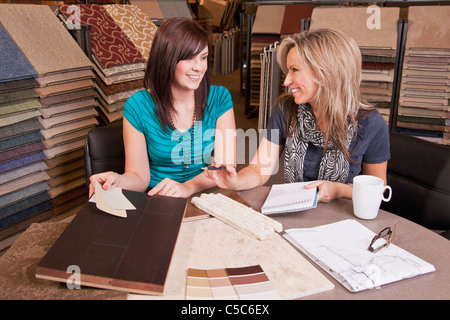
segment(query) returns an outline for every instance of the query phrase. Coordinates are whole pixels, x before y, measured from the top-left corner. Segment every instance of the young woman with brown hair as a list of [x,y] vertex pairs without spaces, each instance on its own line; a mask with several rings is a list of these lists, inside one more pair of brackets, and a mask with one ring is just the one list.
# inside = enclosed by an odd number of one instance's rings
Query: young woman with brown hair
[[90,176],[90,194],[94,193],[94,182],[98,181],[106,189],[115,186],[130,190],[143,191],[149,190],[149,195],[156,194],[179,197],[187,197],[194,193],[215,186],[214,182],[208,179],[201,168],[213,161],[212,156],[214,151],[214,161],[235,165],[235,124],[232,100],[229,91],[223,87],[211,85],[208,66],[209,46],[207,33],[197,22],[184,18],[174,18],[166,20],[158,29],[152,45],[144,80],[145,90],[139,91],[127,100],[124,110],[123,128],[126,158],[125,173],[121,175],[114,172],[107,172]]

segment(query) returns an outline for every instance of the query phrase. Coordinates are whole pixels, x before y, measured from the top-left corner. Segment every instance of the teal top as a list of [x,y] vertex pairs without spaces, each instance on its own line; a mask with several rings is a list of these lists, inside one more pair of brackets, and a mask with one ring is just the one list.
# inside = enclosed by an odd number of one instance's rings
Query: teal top
[[211,164],[211,160],[214,144],[215,127],[217,119],[227,111],[233,107],[231,96],[227,88],[212,85],[203,117],[196,122],[195,126],[184,132],[168,128],[164,130],[156,113],[156,106],[151,96],[147,90],[142,90],[132,95],[127,101],[124,108],[123,115],[135,129],[144,134],[146,140],[150,166],[151,177],[149,187],[153,187],[166,177],[182,183],[193,178],[202,172],[201,167]]

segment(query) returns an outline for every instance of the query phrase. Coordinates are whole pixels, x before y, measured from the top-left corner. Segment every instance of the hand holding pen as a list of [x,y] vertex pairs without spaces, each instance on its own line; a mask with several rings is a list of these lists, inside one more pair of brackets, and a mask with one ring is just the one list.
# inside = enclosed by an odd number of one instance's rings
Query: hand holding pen
[[222,166],[216,167],[212,165],[208,166],[202,167],[202,170],[206,171],[213,170],[226,170],[226,166]]
[[207,167],[201,167],[206,173],[207,177],[214,181],[219,188],[226,189],[234,189],[236,182],[237,174],[235,166],[231,165],[222,165],[214,164]]

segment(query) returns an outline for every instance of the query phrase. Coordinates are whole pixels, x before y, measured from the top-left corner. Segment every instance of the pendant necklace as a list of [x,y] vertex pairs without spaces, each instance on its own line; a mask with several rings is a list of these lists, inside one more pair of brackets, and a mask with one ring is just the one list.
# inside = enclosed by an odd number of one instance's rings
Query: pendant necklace
[[177,128],[175,127],[171,112],[169,112],[169,116],[171,124],[174,129],[174,131],[178,137],[180,148],[183,153],[184,160],[185,176],[185,181],[189,180],[188,179],[189,164],[191,163],[193,145],[194,137],[194,132],[196,120],[196,106],[194,109],[192,123],[192,130],[190,134],[190,153],[186,152],[183,148],[181,136],[178,132]]

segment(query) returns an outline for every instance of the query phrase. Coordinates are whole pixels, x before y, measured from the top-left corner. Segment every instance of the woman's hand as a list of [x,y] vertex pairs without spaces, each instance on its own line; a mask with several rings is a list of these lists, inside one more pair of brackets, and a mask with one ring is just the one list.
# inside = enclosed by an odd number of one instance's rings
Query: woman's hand
[[191,196],[192,192],[190,188],[186,185],[173,180],[169,178],[165,178],[148,192],[148,196],[159,195],[174,197],[185,198]]
[[97,182],[102,186],[104,190],[108,190],[110,188],[114,186],[118,186],[120,175],[114,172],[110,171],[109,172],[105,172],[98,174],[93,175],[89,178],[90,182],[89,189],[89,199],[95,192],[95,182]]
[[315,187],[318,187],[319,190],[318,199],[319,202],[329,202],[337,198],[347,198],[351,199],[352,195],[352,186],[337,182],[334,182],[319,180],[306,185],[305,188],[307,189]]
[[[206,172],[206,176],[210,179],[214,181],[219,188],[226,189],[235,189],[237,184],[237,175],[236,168],[232,165],[225,165],[226,169],[224,170],[207,170]],[[219,167],[218,164],[217,167]]]

